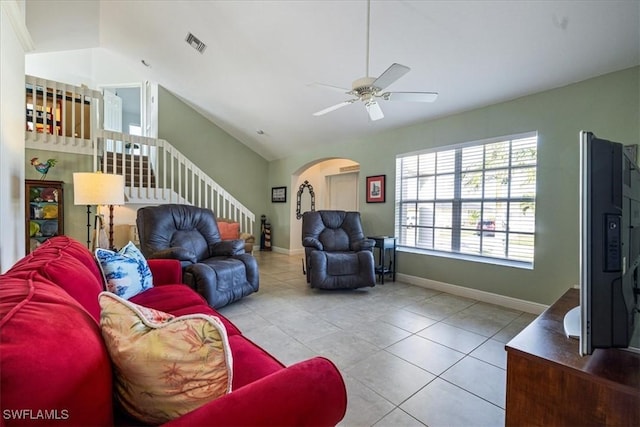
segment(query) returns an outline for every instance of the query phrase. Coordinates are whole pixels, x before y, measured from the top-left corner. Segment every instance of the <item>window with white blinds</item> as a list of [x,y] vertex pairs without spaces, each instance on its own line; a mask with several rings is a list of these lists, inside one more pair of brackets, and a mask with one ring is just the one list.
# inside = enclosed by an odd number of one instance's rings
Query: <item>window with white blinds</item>
[[506,260],[524,267],[533,267],[534,257],[537,150],[537,133],[533,132],[458,145],[444,149],[399,155],[396,159],[396,195],[395,228],[399,246],[475,257]]

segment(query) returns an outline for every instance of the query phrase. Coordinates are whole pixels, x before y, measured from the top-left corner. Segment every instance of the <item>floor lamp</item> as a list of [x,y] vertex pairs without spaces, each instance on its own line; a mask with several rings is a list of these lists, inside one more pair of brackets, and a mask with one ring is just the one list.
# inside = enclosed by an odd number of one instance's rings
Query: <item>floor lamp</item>
[[[110,210],[109,221],[109,239],[108,243],[109,249],[114,249],[113,240],[113,206],[124,204],[124,175],[107,174],[99,172],[81,172],[79,173],[73,173],[74,191],[74,205],[87,205],[87,246],[90,247],[91,243],[90,205],[98,205],[96,216],[95,231],[99,233],[98,220],[102,226],[102,217],[100,214],[100,205],[108,205]],[[94,237],[94,246],[102,247],[98,239]]]

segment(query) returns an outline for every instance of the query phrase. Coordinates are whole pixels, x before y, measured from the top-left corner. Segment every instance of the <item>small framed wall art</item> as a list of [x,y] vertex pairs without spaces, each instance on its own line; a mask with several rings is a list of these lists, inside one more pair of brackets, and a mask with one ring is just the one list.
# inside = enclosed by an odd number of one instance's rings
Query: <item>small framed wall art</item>
[[281,186],[283,187],[272,187],[272,192],[271,199],[272,203],[285,203],[286,201],[286,190],[287,190],[286,186]]
[[366,203],[385,203],[385,183],[386,175],[377,175],[375,176],[370,176],[366,177]]

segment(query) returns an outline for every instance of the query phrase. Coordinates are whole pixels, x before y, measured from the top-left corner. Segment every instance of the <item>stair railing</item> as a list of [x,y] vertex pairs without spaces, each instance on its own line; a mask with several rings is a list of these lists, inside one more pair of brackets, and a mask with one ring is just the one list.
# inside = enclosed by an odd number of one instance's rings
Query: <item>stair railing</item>
[[213,210],[217,217],[230,219],[239,222],[241,231],[253,234],[255,215],[168,142],[163,140],[103,130],[98,117],[104,117],[102,106],[102,93],[85,87],[79,87],[26,75],[25,79],[26,99],[26,114],[25,147],[35,149],[92,155],[94,170],[125,174],[127,203],[150,204],[185,203]]
[[126,188],[125,195],[129,203],[185,203],[213,210],[218,218],[226,218],[239,222],[242,231],[252,234],[255,215],[225,190],[166,140],[150,138],[100,129],[96,131],[98,152],[103,161],[100,169],[107,173],[121,173],[125,175]]

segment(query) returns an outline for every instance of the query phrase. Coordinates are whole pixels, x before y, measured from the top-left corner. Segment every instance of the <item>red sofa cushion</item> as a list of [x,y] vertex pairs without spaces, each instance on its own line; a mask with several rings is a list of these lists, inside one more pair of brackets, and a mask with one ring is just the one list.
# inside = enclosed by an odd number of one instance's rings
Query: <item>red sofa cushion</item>
[[27,277],[0,276],[0,388],[2,392],[2,421],[8,426],[25,424],[32,425],[51,425],[62,420],[65,424],[106,426],[113,424],[112,392],[112,375],[109,358],[97,324],[81,306],[63,290],[36,272]]
[[173,259],[147,259],[147,262],[152,272],[154,280],[154,286],[157,286],[165,284],[173,284],[182,283],[182,267],[180,261]]
[[7,272],[13,276],[28,277],[33,271],[37,271],[63,289],[86,309],[98,324],[100,319],[100,308],[98,302],[98,295],[103,289],[102,277],[95,260],[84,246],[66,236],[60,236],[53,239],[48,240],[35,251],[19,261]]
[[294,426],[298,427],[309,426],[335,426],[345,415],[347,400],[346,390],[342,378],[333,364],[325,358],[316,357],[293,365],[238,389],[233,392],[213,401],[208,404],[166,424],[165,427],[186,427],[210,425],[229,426]]
[[28,256],[19,261],[16,265],[19,265],[21,262],[28,261],[30,257],[35,258],[48,258],[52,253],[59,254],[65,252],[85,266],[98,283],[102,284],[103,278],[95,258],[91,252],[83,245],[79,242],[67,236],[56,236],[55,238],[47,240],[40,246],[38,251],[31,252]]
[[245,337],[240,335],[228,336],[234,363],[233,384],[234,390],[253,382],[268,375],[283,369],[283,365],[260,347]]
[[98,324],[100,317],[100,308],[98,302],[98,296],[102,289],[102,283],[97,281],[86,267],[78,260],[69,256],[66,256],[58,250],[48,251],[47,256],[43,256],[31,257],[29,262],[22,263],[10,270],[10,274],[15,277],[27,278],[36,270],[45,277],[64,290],[72,297],[83,306]]
[[178,316],[200,313],[216,316],[221,320],[227,331],[228,336],[242,334],[236,326],[209,306],[204,298],[198,294],[186,285],[182,284],[171,284],[169,285],[156,286],[138,294],[129,299],[133,303],[168,313]]

